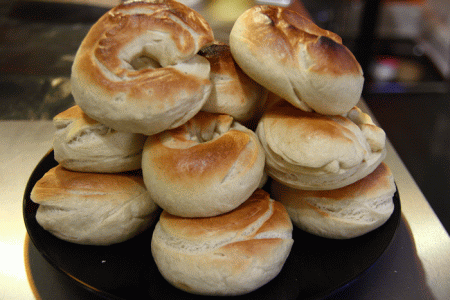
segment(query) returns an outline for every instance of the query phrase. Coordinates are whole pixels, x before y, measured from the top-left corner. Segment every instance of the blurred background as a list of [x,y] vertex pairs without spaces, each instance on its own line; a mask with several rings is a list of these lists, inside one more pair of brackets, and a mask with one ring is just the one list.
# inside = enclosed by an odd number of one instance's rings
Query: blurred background
[[[303,0],[302,3],[312,18],[320,27],[333,31],[342,37],[345,45],[354,53],[366,73],[363,97],[448,232],[450,228],[450,221],[447,217],[450,209],[450,0]],[[118,4],[120,0],[34,0],[0,0],[0,120],[20,120],[49,119],[74,104],[70,91],[70,70],[76,50],[92,24],[111,7]],[[233,22],[247,7],[262,3],[285,6],[299,4],[294,0],[265,1],[237,0],[218,0],[214,1],[184,0],[185,4],[201,12],[213,28],[217,39],[226,41]]]

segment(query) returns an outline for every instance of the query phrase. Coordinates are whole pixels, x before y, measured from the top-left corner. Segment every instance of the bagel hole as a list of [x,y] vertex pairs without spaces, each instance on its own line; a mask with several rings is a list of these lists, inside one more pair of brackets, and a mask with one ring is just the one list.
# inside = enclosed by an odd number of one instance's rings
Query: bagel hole
[[189,139],[196,142],[201,143],[205,142],[206,141],[202,135],[201,129],[197,128],[198,127],[194,127],[192,128],[188,128],[190,129],[188,133],[189,133]]
[[161,66],[158,61],[148,55],[144,53],[135,56],[129,63],[134,70],[138,71],[144,69],[154,69],[161,68]]
[[205,128],[201,128],[197,126],[192,126],[189,130],[190,140],[197,141],[195,142],[202,143],[207,142],[215,139],[222,135],[224,133],[217,122],[212,122]]

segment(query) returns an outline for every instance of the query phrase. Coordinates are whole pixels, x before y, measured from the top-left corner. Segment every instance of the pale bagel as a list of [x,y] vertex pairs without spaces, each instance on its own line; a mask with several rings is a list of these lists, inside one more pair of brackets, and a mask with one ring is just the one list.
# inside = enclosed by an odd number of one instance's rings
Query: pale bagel
[[372,173],[352,184],[336,190],[320,191],[310,191],[294,189],[273,181],[271,185],[271,194],[274,199],[280,201],[286,208],[294,224],[303,230],[315,235],[327,238],[340,239],[345,239],[357,237],[376,229],[385,223],[393,213],[394,207],[393,198],[396,188],[392,173],[386,164],[381,163]]
[[75,172],[66,169],[59,165],[49,170],[36,184],[31,191],[30,199],[39,205],[36,215],[37,222],[46,230],[60,239],[73,243],[91,245],[110,245],[125,241],[137,235],[145,230],[156,221],[160,211],[157,206],[152,200],[147,192],[140,173],[118,173],[114,174]]
[[294,107],[286,101],[278,101],[265,112],[258,125],[256,132],[265,151],[266,157],[266,171],[269,176],[288,186],[299,189],[312,190],[325,190],[336,189],[353,183],[371,173],[382,161],[386,157],[385,138],[385,132],[373,123],[369,116],[357,108],[352,108],[349,119],[343,116],[328,116],[310,112],[305,112]]
[[264,87],[288,101],[293,105],[305,111],[315,111],[322,114],[335,115],[346,113],[360,100],[364,79],[361,67],[351,52],[343,45],[340,37],[332,32],[321,29],[309,19],[295,12],[282,7],[265,5],[257,5],[244,12],[235,22],[230,33],[230,49],[235,60],[244,72]]
[[203,17],[193,10],[175,1],[158,1],[129,1],[117,6],[101,17],[92,27],[82,42],[76,54],[72,68],[71,82],[74,99],[84,112],[92,118],[114,129],[151,135],[182,124],[198,112],[208,98],[211,88],[209,77],[210,66],[208,60],[196,54],[201,48],[214,40],[212,30]]
[[245,125],[249,121],[254,120],[261,116],[263,107],[267,97],[267,90],[247,76],[235,62],[230,51],[229,45],[220,42],[216,42],[201,49],[199,54],[205,57],[210,62],[211,68],[210,78],[212,85],[211,93],[202,110],[207,112],[229,114],[237,121]]
[[254,132],[234,121],[230,115],[199,112],[196,116],[180,127],[147,137],[143,150],[142,169],[145,183],[151,196],[160,207],[174,215],[186,217],[206,217],[218,215],[232,210],[244,202],[263,181],[264,172],[264,152]]
[[291,250],[293,244],[292,233],[293,228],[289,216],[284,208],[280,203],[269,198],[269,194],[261,190],[257,190],[247,201],[233,211],[219,216],[207,218],[183,218],[174,216],[163,211],[153,233],[151,245],[152,254],[158,268],[163,277],[174,286],[189,293],[205,295],[242,295],[257,289],[267,283],[279,274]]
[[117,131],[97,122],[89,117],[76,105],[60,113],[53,118],[53,123],[56,129],[53,140],[54,158],[59,164],[67,169],[75,171],[89,172],[114,173],[135,170],[141,168],[142,154],[142,150],[146,137],[141,134]]

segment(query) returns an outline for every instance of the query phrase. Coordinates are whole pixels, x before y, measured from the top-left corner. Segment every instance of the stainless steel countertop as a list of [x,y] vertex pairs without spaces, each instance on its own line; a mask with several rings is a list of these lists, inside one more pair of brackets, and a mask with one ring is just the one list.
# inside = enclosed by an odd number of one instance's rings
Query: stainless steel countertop
[[[22,203],[25,186],[32,171],[39,161],[51,148],[54,129],[51,121],[0,121],[0,133],[3,139],[0,149],[1,156],[0,183],[1,190],[0,245],[0,299],[96,299],[96,297],[75,283],[72,279],[56,270],[49,264],[34,246],[27,235],[22,214]],[[393,171],[400,195],[402,211],[402,219],[398,230],[391,245],[378,261],[355,282],[328,298],[331,299],[450,299],[450,238],[390,143],[387,144],[388,153],[385,161]],[[359,105],[363,110],[368,111],[366,104],[362,101]]]

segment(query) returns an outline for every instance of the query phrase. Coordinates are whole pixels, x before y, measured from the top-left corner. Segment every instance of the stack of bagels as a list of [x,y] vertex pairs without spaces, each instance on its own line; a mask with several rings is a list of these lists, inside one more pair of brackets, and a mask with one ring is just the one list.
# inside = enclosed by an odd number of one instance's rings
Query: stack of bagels
[[313,22],[299,14],[277,6],[260,5],[249,9],[236,20],[231,32],[229,45],[215,40],[212,29],[199,13],[180,3],[169,0],[126,1],[111,9],[94,24],[80,46],[73,62],[71,81],[75,106],[57,115],[53,120],[56,129],[53,145],[55,160],[59,163],[37,182],[31,193],[31,199],[40,205],[35,218],[41,226],[59,238],[74,243],[93,245],[109,245],[127,240],[155,225],[151,243],[151,253],[162,276],[175,287],[190,293],[206,295],[240,295],[254,291],[277,276],[291,251],[293,224],[306,231],[327,238],[352,238],[368,232],[382,225],[393,212],[394,181],[388,167],[382,162],[386,154],[384,132],[373,123],[369,116],[355,106],[360,98],[364,78],[359,64],[337,35],[317,27]]
[[294,12],[275,6],[256,6],[246,11],[236,20],[230,35],[230,46],[233,57],[244,72],[276,96],[266,105],[264,113],[259,121],[256,132],[266,154],[265,172],[272,178],[270,190],[273,198],[283,203],[295,225],[310,233],[328,238],[344,239],[356,237],[373,230],[387,221],[394,209],[393,198],[396,189],[392,175],[387,165],[383,163],[386,153],[384,131],[373,123],[370,117],[355,106],[360,98],[364,80],[360,65],[350,51],[343,45],[340,37],[315,25],[311,20]]

